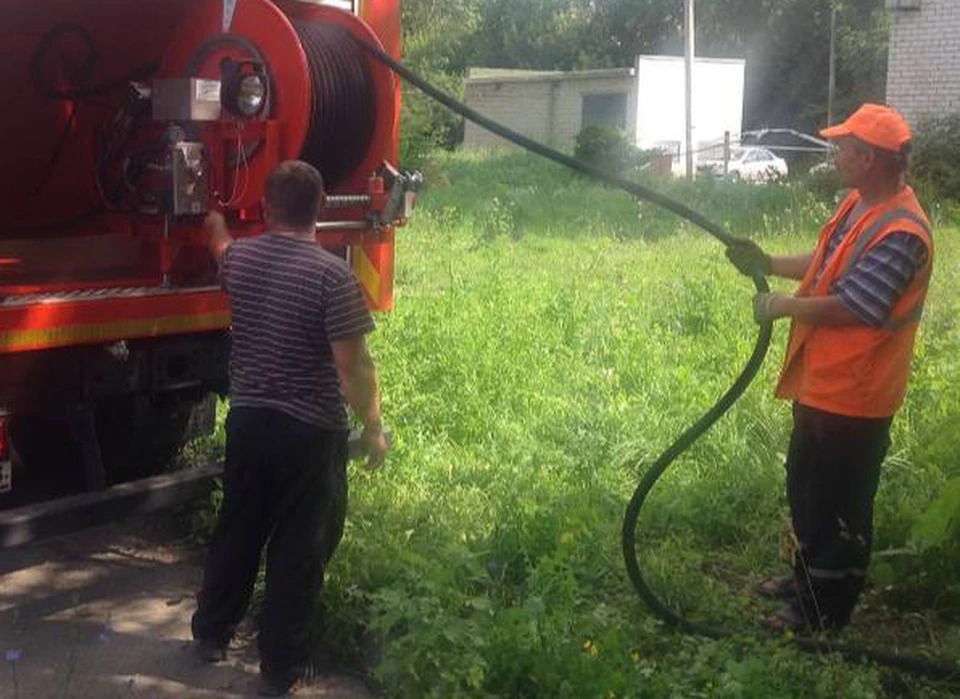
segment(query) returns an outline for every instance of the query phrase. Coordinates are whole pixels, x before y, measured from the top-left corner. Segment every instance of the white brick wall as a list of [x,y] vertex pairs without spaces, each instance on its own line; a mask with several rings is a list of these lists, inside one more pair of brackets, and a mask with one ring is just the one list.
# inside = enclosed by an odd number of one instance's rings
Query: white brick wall
[[902,112],[914,127],[924,116],[939,116],[960,112],[960,0],[922,0],[920,11],[893,11],[888,67],[887,102]]
[[[559,78],[554,77],[511,79],[507,77],[497,82],[489,78],[465,80],[464,101],[471,108],[531,138],[572,153],[575,138],[581,129],[582,99],[584,94],[622,92],[627,94],[627,110],[626,121],[629,133],[636,120],[636,80],[633,76],[595,78],[591,77],[578,78],[574,75]],[[465,125],[464,144],[465,148],[497,148],[511,146],[505,141],[467,120]]]
[[[524,82],[474,83],[468,80],[465,85],[464,100],[466,105],[486,116],[538,141],[549,142],[549,105],[552,86],[558,84],[547,82]],[[507,146],[506,142],[470,121],[466,121],[464,135],[464,146],[472,148],[489,148]]]

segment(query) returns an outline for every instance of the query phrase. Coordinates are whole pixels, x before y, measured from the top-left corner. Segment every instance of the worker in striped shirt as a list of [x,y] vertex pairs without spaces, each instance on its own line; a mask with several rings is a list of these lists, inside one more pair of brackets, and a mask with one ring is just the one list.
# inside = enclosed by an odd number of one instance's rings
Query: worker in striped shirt
[[316,245],[315,224],[325,199],[320,172],[303,161],[284,162],[268,177],[263,205],[268,230],[262,235],[233,241],[220,214],[209,214],[206,223],[211,249],[231,305],[230,411],[226,423],[226,454],[223,504],[211,543],[192,627],[198,657],[209,662],[222,661],[236,626],[243,619],[266,546],[266,584],[258,638],[261,663],[260,695],[284,696],[306,670],[312,606],[320,594],[325,566],[341,539],[346,507],[346,466],[348,455],[348,419],[344,397],[363,426],[362,441],[372,469],[382,465],[387,447],[381,421],[377,375],[364,338],[375,327],[358,284],[348,264]]
[[796,630],[834,629],[846,626],[864,585],[872,544],[873,505],[883,460],[889,447],[890,425],[905,396],[915,337],[932,271],[933,251],[930,223],[905,179],[912,134],[901,116],[887,106],[866,104],[841,125],[820,132],[836,146],[836,169],[851,191],[823,229],[813,253],[772,258],[747,239],[731,246],[726,254],[745,275],[773,275],[801,281],[793,297],[769,292],[756,295],[753,314],[759,323],[791,318],[791,334],[776,396],[793,401],[794,427],[786,460],[787,490],[797,548],[792,575],[767,581],[758,588],[761,593],[785,601],[781,611],[765,620],[774,628]]

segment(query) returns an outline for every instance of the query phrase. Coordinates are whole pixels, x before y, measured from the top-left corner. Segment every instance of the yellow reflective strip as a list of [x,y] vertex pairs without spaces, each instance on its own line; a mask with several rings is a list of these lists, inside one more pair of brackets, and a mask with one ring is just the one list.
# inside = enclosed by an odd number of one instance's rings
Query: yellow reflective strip
[[381,284],[381,279],[378,271],[361,246],[357,245],[353,251],[353,265],[355,273],[361,284],[376,304],[380,304]]
[[49,347],[114,340],[129,337],[138,337],[171,334],[199,329],[224,328],[230,326],[230,313],[225,310],[191,316],[173,316],[120,321],[88,325],[72,325],[40,329],[22,329],[0,332],[0,351],[9,351],[37,347]]

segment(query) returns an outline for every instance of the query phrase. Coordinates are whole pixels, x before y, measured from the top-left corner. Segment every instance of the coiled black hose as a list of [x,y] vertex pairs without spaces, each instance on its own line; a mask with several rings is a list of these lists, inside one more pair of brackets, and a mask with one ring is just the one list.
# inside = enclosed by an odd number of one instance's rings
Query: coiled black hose
[[377,108],[372,81],[364,55],[349,33],[340,27],[294,20],[293,24],[307,57],[312,85],[312,109],[307,137],[300,157],[318,168],[326,184],[336,185],[357,168],[365,157],[373,137],[377,114]]
[[[358,167],[366,155],[374,134],[377,110],[373,84],[364,55],[347,31],[338,26],[291,20],[308,62],[311,98],[307,135],[299,157],[318,168],[327,186],[335,186]],[[244,50],[263,68],[269,84],[263,112],[269,119],[273,105],[273,76],[269,65],[255,44],[245,37],[235,34],[221,34],[205,42],[191,58],[185,71],[187,75],[195,75],[212,52],[222,46],[236,45]],[[258,139],[243,146],[245,156],[248,160],[254,157],[262,142]],[[236,161],[232,159],[227,163],[233,165]]]
[[[699,438],[732,406],[753,380],[768,351],[772,333],[772,322],[760,325],[754,349],[744,368],[731,386],[718,401],[664,451],[648,469],[629,502],[623,522],[623,554],[629,576],[638,594],[653,612],[671,627],[685,632],[713,638],[725,638],[733,635],[732,631],[696,623],[686,619],[663,603],[645,581],[638,563],[635,544],[638,517],[647,495],[670,464]],[[739,240],[697,212],[662,194],[579,161],[533,140],[487,118],[444,93],[376,47],[360,40],[355,40],[362,49],[429,96],[463,117],[529,151],[647,201],[658,205],[695,224],[729,248]],[[816,653],[838,653],[846,659],[857,662],[872,662],[896,668],[933,679],[953,682],[960,679],[960,665],[937,664],[922,658],[882,652],[850,645],[842,645],[814,639],[795,638],[794,643],[799,649]],[[762,275],[755,275],[752,280],[756,289],[761,293],[770,290]]]

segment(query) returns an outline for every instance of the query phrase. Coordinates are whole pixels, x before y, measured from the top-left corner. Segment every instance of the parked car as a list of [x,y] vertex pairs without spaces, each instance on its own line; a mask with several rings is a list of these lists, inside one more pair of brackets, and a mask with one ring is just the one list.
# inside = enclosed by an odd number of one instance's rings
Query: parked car
[[[758,183],[768,182],[783,178],[788,174],[788,167],[786,161],[766,148],[753,146],[734,149],[728,168],[728,176],[734,179],[740,179],[744,181]],[[722,173],[723,166],[720,162],[718,171]]]
[[[728,164],[728,178],[756,183],[770,182],[785,177],[788,173],[788,166],[785,160],[779,157],[767,148],[756,146],[745,146],[732,149],[731,158]],[[700,158],[697,163],[697,172],[722,178],[724,169],[722,160]],[[685,172],[685,163],[681,160],[673,162],[672,171],[675,176],[682,176]]]

